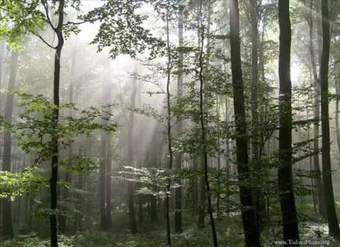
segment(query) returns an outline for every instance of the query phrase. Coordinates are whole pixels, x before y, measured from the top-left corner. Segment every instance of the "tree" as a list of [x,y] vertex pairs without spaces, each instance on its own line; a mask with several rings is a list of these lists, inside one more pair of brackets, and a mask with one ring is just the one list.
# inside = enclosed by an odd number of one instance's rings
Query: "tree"
[[[100,205],[100,214],[101,212],[100,225],[102,230],[108,231],[112,229],[112,183],[111,179],[112,175],[112,137],[111,133],[103,132],[101,137],[102,145],[101,149],[102,157],[102,163],[100,168],[99,179],[100,187],[99,185]],[[112,93],[113,89],[110,81],[108,81],[108,85],[105,89],[103,98],[106,104],[111,104],[112,100]],[[112,111],[111,107],[107,107],[109,111]],[[104,124],[108,122],[107,120],[103,120]],[[107,117],[109,119],[111,113],[109,113]]]
[[[216,228],[214,220],[210,184],[208,170],[208,154],[207,129],[206,125],[207,117],[205,90],[205,79],[204,74],[207,70],[208,62],[204,60],[204,44],[206,32],[205,27],[203,22],[202,11],[203,3],[201,0],[200,5],[199,28],[200,28],[199,32],[201,36],[200,41],[199,64],[199,100],[200,126],[201,135],[200,140],[202,156],[201,157],[203,166],[204,178],[204,187],[205,197],[207,201],[208,205],[208,210],[214,246],[217,247],[218,245],[217,235]],[[208,15],[210,15],[211,4],[210,0],[208,0]],[[207,37],[209,34],[210,18],[208,17]]]
[[[13,51],[11,56],[10,69],[10,74],[8,86],[8,93],[6,101],[5,110],[5,120],[10,124],[12,123],[14,104],[14,99],[13,90],[15,89],[16,77],[18,66],[18,52]],[[2,224],[4,237],[7,239],[13,238],[14,234],[13,230],[12,217],[12,203],[10,199],[5,199],[2,203],[2,210],[3,220]],[[4,147],[2,161],[4,171],[11,171],[12,163],[12,158],[11,160],[12,152],[12,139],[10,131],[5,131],[4,136]]]
[[[130,166],[133,166],[134,158],[133,138],[134,132],[134,121],[135,117],[134,110],[136,106],[137,82],[137,71],[136,69],[134,76],[133,74],[132,90],[130,100],[131,108],[132,108],[129,113],[128,120],[128,140],[127,138],[128,144],[127,156],[128,160],[127,161]],[[137,232],[137,228],[135,210],[135,205],[134,186],[132,182],[128,182],[128,199],[129,217],[130,229],[132,233],[136,233]]]
[[[64,16],[65,0],[59,0],[58,9],[58,20],[56,28],[50,21],[50,26],[54,31],[57,37],[57,44],[55,48],[54,66],[53,89],[53,103],[55,106],[53,117],[53,127],[52,132],[56,131],[58,124],[59,115],[60,97],[59,93],[60,87],[60,78],[61,56],[64,43],[64,37],[63,33],[64,23]],[[51,247],[58,247],[58,227],[57,218],[58,196],[58,168],[59,164],[58,149],[58,137],[57,133],[52,135],[51,144],[53,155],[51,159],[51,176],[50,180],[51,206],[50,225],[51,243]],[[47,1],[43,0],[42,2],[45,9],[47,18],[49,18],[48,7]]]
[[330,32],[329,13],[329,9],[328,0],[322,0],[322,45],[322,49],[320,69],[321,95],[321,120],[322,142],[322,174],[324,190],[324,194],[326,206],[327,217],[329,229],[329,234],[335,238],[340,239],[340,232],[335,206],[333,186],[332,177],[331,160],[330,151],[330,137],[329,114],[328,84],[329,63],[330,47]]
[[[309,6],[306,5],[306,7],[309,11],[307,18],[309,29],[309,49],[311,65],[310,65],[312,72],[313,77],[314,97],[314,116],[315,120],[314,129],[314,135],[313,148],[315,153],[313,156],[313,160],[314,178],[317,192],[318,208],[320,215],[326,217],[324,196],[323,192],[323,188],[320,169],[319,154],[319,133],[320,111],[320,81],[318,77],[317,68],[317,63],[315,57],[315,50],[313,38],[314,38],[313,29],[315,25],[313,14],[314,8],[314,4],[315,6],[314,0],[311,0]],[[320,39],[318,37],[318,42]]]
[[251,188],[246,183],[250,178],[248,162],[248,150],[247,129],[245,109],[244,98],[244,90],[241,63],[240,40],[239,7],[238,0],[230,0],[230,45],[231,59],[232,81],[234,104],[234,109],[236,137],[236,159],[240,186],[240,196],[242,220],[245,237],[246,246],[260,246],[260,237],[259,230],[257,225],[255,208],[253,202],[253,197]]
[[279,180],[278,185],[281,209],[283,229],[283,237],[285,241],[295,240],[299,240],[298,223],[293,188],[292,173],[292,118],[291,95],[290,63],[291,41],[291,29],[289,9],[289,0],[279,0],[279,15],[280,37],[279,71],[280,84],[279,107],[279,161],[278,178]]
[[[179,3],[178,10],[178,59],[177,92],[177,97],[180,99],[183,95],[183,64],[184,56],[181,50],[184,46],[184,39],[183,35],[184,23],[183,17],[184,19],[184,8],[183,4]],[[174,229],[176,233],[180,233],[183,231],[182,226],[182,191],[181,182],[179,178],[176,182],[180,185],[175,189],[175,229]],[[178,152],[175,156],[175,169],[180,170],[182,166],[182,153]],[[183,127],[183,123],[182,119],[178,118],[177,121],[177,125],[176,130],[179,135]]]
[[[247,1],[248,7],[250,13],[251,31],[251,41],[252,45],[251,50],[251,58],[252,62],[251,67],[252,68],[251,75],[251,109],[252,129],[251,146],[252,158],[251,160],[254,167],[255,172],[255,176],[260,176],[262,172],[260,157],[260,137],[261,139],[259,128],[260,128],[258,112],[258,100],[259,68],[259,56],[258,52],[259,48],[258,44],[259,42],[259,28],[258,30],[259,18],[258,13],[259,9],[257,1]],[[263,191],[262,193],[261,188],[257,188],[255,191],[254,197],[258,223],[259,225],[263,220],[265,213]]]
[[[171,56],[170,37],[169,25],[170,19],[170,1],[168,0],[166,7],[166,37],[167,59],[167,65],[166,72],[167,74],[166,91],[167,117],[167,130],[168,152],[168,168],[170,171],[173,167],[173,160],[174,154],[173,156],[172,135],[172,125],[171,121],[172,119],[171,96],[170,92],[171,74],[171,66],[172,60]],[[168,178],[166,196],[165,200],[166,220],[167,244],[170,247],[172,245],[171,240],[171,236],[170,215],[170,201],[169,197],[170,191],[170,187],[171,183],[170,178]]]

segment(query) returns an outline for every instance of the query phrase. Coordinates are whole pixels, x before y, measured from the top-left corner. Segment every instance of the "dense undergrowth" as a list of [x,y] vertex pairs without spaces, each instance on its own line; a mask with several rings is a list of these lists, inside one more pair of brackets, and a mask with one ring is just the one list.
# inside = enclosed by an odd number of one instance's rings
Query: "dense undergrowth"
[[[86,231],[77,233],[71,236],[61,235],[59,240],[60,242],[60,247],[151,247],[161,247],[166,246],[166,238],[164,229],[155,229],[147,233],[133,234],[126,232],[118,232]],[[326,223],[319,221],[318,223],[305,221],[304,223],[300,224],[301,242],[305,246],[320,246],[335,247],[339,245],[331,238],[327,234],[328,229]],[[211,234],[209,224],[205,228],[201,229],[194,227],[187,227],[183,233],[179,234],[173,234],[172,238],[173,246],[180,247],[207,247],[212,246]],[[218,233],[220,246],[227,247],[244,247],[242,228],[237,216],[222,220],[218,222]],[[46,247],[50,246],[49,239],[43,239],[34,233],[29,234],[17,235],[15,240],[1,243],[0,247]],[[267,228],[263,230],[262,241],[265,247],[280,246],[281,234],[281,229],[279,224]]]

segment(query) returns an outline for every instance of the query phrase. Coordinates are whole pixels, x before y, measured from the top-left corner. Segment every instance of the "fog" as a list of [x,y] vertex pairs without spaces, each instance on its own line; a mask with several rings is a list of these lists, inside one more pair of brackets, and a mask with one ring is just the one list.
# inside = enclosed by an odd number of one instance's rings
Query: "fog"
[[340,7],[338,1],[316,0],[303,1],[297,0],[206,0],[165,1],[161,0],[43,0],[21,1],[7,0],[0,3],[0,110],[1,114],[0,161],[0,246],[86,246],[126,246],[130,247],[173,246],[287,246],[294,240],[302,246],[339,246],[340,230],[337,218],[340,212],[339,167],[340,144],[339,117],[340,69],[339,65]]

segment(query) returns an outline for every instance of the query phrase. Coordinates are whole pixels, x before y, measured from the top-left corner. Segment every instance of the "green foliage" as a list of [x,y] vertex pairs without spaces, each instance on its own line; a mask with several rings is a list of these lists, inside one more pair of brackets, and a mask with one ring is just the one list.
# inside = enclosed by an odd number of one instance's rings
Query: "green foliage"
[[[54,155],[52,137],[57,135],[60,148],[65,148],[72,144],[76,138],[82,135],[87,136],[96,131],[101,131],[114,132],[116,129],[116,124],[112,121],[111,106],[104,106],[100,109],[92,107],[86,109],[80,110],[73,104],[66,104],[62,105],[58,108],[46,98],[41,95],[35,96],[22,93],[16,93],[19,98],[19,104],[22,108],[16,123],[12,124],[1,121],[3,127],[14,134],[19,147],[24,151],[35,156],[35,160],[30,169],[26,169],[20,173],[0,172],[0,197],[15,197],[23,195],[27,191],[35,191],[43,188],[48,185],[47,179],[39,173],[38,166],[49,160]],[[60,161],[59,165],[67,172],[79,175],[90,172],[98,167],[98,160],[84,156],[77,155]],[[62,113],[57,125],[55,125],[54,116],[54,112],[58,109],[59,111],[74,112],[69,116],[64,117]]]
[[86,14],[82,19],[92,22],[99,20],[101,24],[100,23],[99,31],[92,42],[94,44],[98,44],[98,51],[102,50],[106,47],[110,47],[110,53],[113,58],[120,54],[128,54],[133,57],[147,50],[151,51],[151,56],[155,56],[166,45],[158,39],[152,36],[151,32],[143,27],[143,23],[146,18],[147,17],[137,13],[139,9],[144,1],[140,0],[137,1],[133,0],[108,0],[102,6],[95,9]]
[[29,1],[5,0],[0,0],[0,20],[1,18],[0,27],[0,40],[3,39],[7,41],[11,48],[18,48],[24,35],[27,33],[32,33],[34,34],[43,29],[44,25],[44,16],[38,7],[41,2],[37,0]]
[[[111,106],[104,106],[100,109],[92,107],[81,110],[71,103],[62,105],[58,108],[45,97],[41,95],[35,96],[22,93],[16,93],[20,98],[20,105],[24,109],[19,115],[17,123],[9,128],[15,133],[19,145],[26,153],[32,153],[37,156],[36,164],[50,159],[53,155],[53,144],[52,137],[58,137],[59,144],[62,148],[66,148],[67,146],[71,145],[75,138],[81,135],[89,135],[96,131],[103,131],[114,132],[116,129],[116,125],[112,120],[112,115],[110,112]],[[63,112],[72,112],[72,116],[60,116],[57,126],[55,125],[54,114],[56,110]],[[79,157],[73,159],[80,161],[83,168],[91,166],[89,159],[79,159]]]
[[40,189],[48,186],[48,180],[39,173],[38,169],[30,168],[23,171],[19,173],[5,172],[7,171],[0,171],[0,198],[13,198],[21,196],[25,193],[29,191],[30,192],[34,192],[40,190]]
[[137,182],[139,186],[137,190],[137,194],[142,194],[158,196],[158,197],[165,198],[166,193],[167,189],[168,180],[171,179],[168,171],[162,169],[150,168],[137,168],[129,166],[125,166],[123,170],[119,172],[120,176],[128,181]]

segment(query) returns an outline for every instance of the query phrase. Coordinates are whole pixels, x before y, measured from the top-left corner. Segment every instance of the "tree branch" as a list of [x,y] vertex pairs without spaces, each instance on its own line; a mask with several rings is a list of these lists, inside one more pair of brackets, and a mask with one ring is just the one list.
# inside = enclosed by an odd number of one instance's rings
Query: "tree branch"
[[47,18],[46,20],[47,22],[54,31],[56,31],[56,27],[53,24],[52,20],[50,18],[48,6],[48,4],[47,0],[41,0],[41,2],[45,11],[46,18]]
[[52,45],[48,42],[40,35],[36,33],[33,33],[33,35],[37,37],[45,44],[52,49],[56,49],[57,47]]

